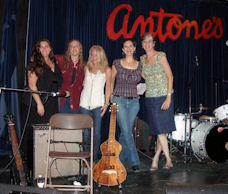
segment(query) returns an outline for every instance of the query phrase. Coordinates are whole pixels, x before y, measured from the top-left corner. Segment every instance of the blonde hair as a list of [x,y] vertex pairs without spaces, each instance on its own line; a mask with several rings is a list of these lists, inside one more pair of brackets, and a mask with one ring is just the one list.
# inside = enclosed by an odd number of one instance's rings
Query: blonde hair
[[91,47],[89,51],[89,56],[87,64],[87,66],[90,72],[91,70],[92,72],[92,68],[94,64],[93,65],[92,58],[92,50],[95,50],[98,57],[98,65],[101,72],[104,73],[106,70],[108,66],[108,61],[104,50],[101,46],[97,45],[95,45]]
[[65,54],[65,60],[66,68],[70,67],[69,66],[69,62],[71,57],[70,52],[70,44],[75,41],[79,44],[80,49],[79,56],[80,63],[80,67],[83,67],[83,59],[84,61],[83,56],[83,48],[81,42],[78,40],[72,40],[68,43],[67,48]]

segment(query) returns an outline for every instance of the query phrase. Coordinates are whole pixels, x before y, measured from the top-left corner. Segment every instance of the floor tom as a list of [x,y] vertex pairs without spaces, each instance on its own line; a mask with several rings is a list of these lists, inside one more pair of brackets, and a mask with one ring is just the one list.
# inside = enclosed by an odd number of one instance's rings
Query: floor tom
[[[186,136],[187,140],[189,139],[190,129],[190,118],[189,114],[185,114],[179,113],[174,116],[174,118],[176,127],[176,131],[172,132],[172,139],[175,141],[185,142],[185,124],[186,126]],[[194,119],[191,119],[191,128],[195,128],[198,125],[199,121]]]

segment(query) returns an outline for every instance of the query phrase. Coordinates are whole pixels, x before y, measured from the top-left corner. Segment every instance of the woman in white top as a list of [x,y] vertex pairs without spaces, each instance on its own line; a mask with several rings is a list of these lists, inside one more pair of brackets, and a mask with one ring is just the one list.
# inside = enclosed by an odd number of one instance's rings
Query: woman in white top
[[[110,86],[111,82],[111,69],[108,65],[108,61],[104,50],[101,46],[95,45],[90,48],[89,53],[89,58],[87,64],[85,68],[85,76],[84,81],[83,88],[80,99],[80,113],[87,114],[91,115],[94,121],[94,161],[98,163],[100,151],[99,145],[100,147],[101,131],[101,126],[102,118],[106,111],[108,107],[111,94],[111,90]],[[83,136],[84,141],[86,144],[84,147],[84,151],[89,151],[90,147],[90,134],[88,130],[85,130]],[[105,88],[105,94],[103,93]]]

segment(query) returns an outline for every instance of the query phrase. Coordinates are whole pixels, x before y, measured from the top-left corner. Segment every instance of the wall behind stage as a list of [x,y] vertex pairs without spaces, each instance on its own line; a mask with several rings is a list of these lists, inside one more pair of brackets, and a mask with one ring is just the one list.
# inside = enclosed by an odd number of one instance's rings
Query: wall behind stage
[[[55,53],[63,53],[67,42],[72,39],[78,39],[83,43],[85,57],[87,60],[89,48],[94,44],[98,44],[103,46],[107,54],[110,65],[115,58],[121,57],[121,43],[124,38],[134,38],[138,44],[137,51],[138,57],[144,53],[140,41],[140,36],[145,31],[149,31],[156,35],[157,40],[156,45],[157,50],[165,51],[174,75],[175,109],[179,112],[187,112],[188,102],[188,84],[192,76],[192,106],[199,106],[199,104],[214,108],[225,103],[228,91],[228,47],[225,45],[228,40],[228,2],[196,0],[162,0],[158,1],[152,0],[98,0],[94,1],[88,0],[38,0],[30,2],[29,28],[28,35],[28,60],[31,55],[31,50],[36,41],[42,38],[47,38],[52,42]],[[196,65],[194,56],[198,57],[199,65],[194,72],[193,70]],[[218,90],[217,94],[215,94],[215,84]]]

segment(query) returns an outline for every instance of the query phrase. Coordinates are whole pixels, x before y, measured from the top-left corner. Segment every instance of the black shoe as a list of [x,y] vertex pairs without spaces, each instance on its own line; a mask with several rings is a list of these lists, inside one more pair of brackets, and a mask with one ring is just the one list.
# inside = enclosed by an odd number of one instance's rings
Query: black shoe
[[140,172],[139,166],[137,165],[133,166],[130,168],[135,172]]

